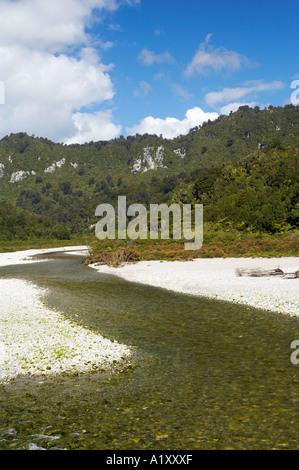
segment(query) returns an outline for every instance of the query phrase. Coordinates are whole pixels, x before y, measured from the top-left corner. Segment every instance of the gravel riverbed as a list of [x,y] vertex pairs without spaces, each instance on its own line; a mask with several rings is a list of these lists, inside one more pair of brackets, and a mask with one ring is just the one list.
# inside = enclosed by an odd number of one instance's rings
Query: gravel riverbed
[[189,261],[144,261],[115,268],[102,265],[90,265],[99,272],[117,275],[129,281],[142,283],[171,290],[182,293],[207,297],[219,300],[229,301],[284,314],[299,315],[299,279],[288,279],[282,276],[245,277],[236,275],[238,269],[252,270],[272,270],[279,268],[285,273],[293,273],[299,269],[299,257],[282,257],[280,258],[225,258],[197,259]]
[[[130,356],[130,349],[125,345],[110,341],[99,334],[65,318],[60,312],[47,308],[42,301],[46,291],[27,281],[16,279],[0,279],[0,383],[17,377],[33,375],[54,375],[62,373],[75,373],[110,368],[113,363],[125,360]],[[0,254],[0,265],[32,262],[27,255],[42,253],[41,250],[30,250],[30,252],[20,252],[5,254]],[[62,249],[54,251],[67,251]]]
[[[0,383],[20,376],[39,375],[53,375],[63,373],[75,373],[111,367],[113,363],[122,361],[130,356],[130,348],[125,345],[114,342],[65,318],[60,312],[48,309],[42,301],[46,291],[27,281],[16,279],[0,279]],[[105,266],[89,265],[99,272],[117,275],[129,281],[147,284],[187,294],[198,295],[220,300],[230,301],[289,315],[299,315],[299,279],[287,279],[280,276],[246,277],[236,275],[238,269],[281,269],[288,274],[299,270],[299,257],[281,258],[230,258],[198,259],[184,262],[178,261],[145,261],[116,268]],[[0,254],[0,266],[36,262],[30,256],[52,252],[70,252],[74,254],[88,254],[88,246],[38,250],[29,250],[4,254]]]

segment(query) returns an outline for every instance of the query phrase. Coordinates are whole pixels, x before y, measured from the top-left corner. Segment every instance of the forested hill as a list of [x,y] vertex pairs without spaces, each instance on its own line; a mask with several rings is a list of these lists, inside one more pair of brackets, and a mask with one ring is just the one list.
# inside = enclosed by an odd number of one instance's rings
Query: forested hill
[[[206,213],[215,222],[222,217],[219,212],[224,210],[233,221],[237,220],[240,226],[247,212],[240,212],[234,195],[240,188],[237,184],[230,186],[234,173],[239,174],[241,183],[252,200],[255,190],[276,194],[272,204],[281,208],[271,216],[270,231],[275,230],[275,224],[297,224],[298,180],[299,106],[288,105],[275,108],[271,106],[264,110],[244,106],[228,116],[220,116],[216,121],[204,123],[202,127],[193,129],[186,135],[170,140],[154,135],[139,135],[119,138],[109,141],[90,142],[82,145],[67,145],[54,143],[45,138],[39,138],[20,133],[4,137],[0,142],[0,201],[7,201],[14,207],[29,212],[48,218],[40,221],[41,226],[48,223],[49,218],[67,229],[70,234],[83,233],[94,220],[94,207],[103,202],[116,202],[118,195],[126,195],[128,203],[137,202],[148,204],[173,200],[185,202],[203,199],[210,208]],[[220,187],[223,201],[228,201],[225,210],[218,197]],[[264,177],[264,190],[258,182],[259,175]],[[249,170],[251,159],[260,161]],[[26,229],[23,237],[29,237]],[[271,197],[266,203],[271,206]],[[291,209],[293,216],[287,216]],[[18,214],[20,221],[24,217]]]
[[24,133],[12,134],[3,138],[0,142],[0,168],[1,182],[16,182],[28,178],[33,180],[32,176],[44,177],[54,172],[82,176],[88,177],[115,176],[131,173],[142,173],[152,169],[167,169],[167,174],[180,171],[191,171],[198,168],[209,167],[246,155],[259,149],[267,148],[278,141],[284,146],[299,146],[299,106],[288,105],[284,107],[270,107],[265,110],[243,106],[238,111],[227,116],[220,116],[216,121],[204,123],[201,128],[194,128],[186,135],[170,140],[149,134],[124,137],[108,141],[91,142],[81,145],[77,144],[69,146],[52,142],[45,138],[35,138]]

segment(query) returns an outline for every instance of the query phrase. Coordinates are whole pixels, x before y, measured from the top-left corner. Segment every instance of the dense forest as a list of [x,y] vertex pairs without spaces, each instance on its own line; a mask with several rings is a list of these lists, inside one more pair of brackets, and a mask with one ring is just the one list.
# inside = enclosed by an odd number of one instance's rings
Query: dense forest
[[271,235],[297,233],[299,224],[299,182],[298,159],[299,137],[299,108],[292,105],[275,108],[271,106],[263,110],[244,106],[228,116],[220,116],[217,120],[193,129],[186,135],[170,140],[154,135],[141,135],[122,137],[109,141],[90,142],[82,145],[66,145],[52,142],[47,139],[20,133],[4,137],[0,142],[0,241],[47,239],[65,240],[84,235],[93,236],[92,228],[97,220],[94,215],[96,206],[104,202],[116,204],[118,195],[126,195],[128,204],[140,202],[146,205],[163,202],[200,203],[204,204],[204,221],[207,227],[238,233],[267,234]]
[[40,238],[64,240],[70,239],[70,234],[66,227],[61,224],[53,223],[53,220],[49,217],[38,215],[14,206],[4,200],[0,206],[0,226],[1,240],[7,241],[18,240],[38,239]]

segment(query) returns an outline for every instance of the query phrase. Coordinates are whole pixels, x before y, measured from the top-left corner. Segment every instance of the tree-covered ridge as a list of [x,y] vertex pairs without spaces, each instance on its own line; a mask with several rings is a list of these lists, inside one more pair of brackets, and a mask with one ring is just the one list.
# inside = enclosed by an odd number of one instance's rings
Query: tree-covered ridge
[[22,171],[27,173],[22,176],[31,178],[36,175],[40,177],[45,176],[45,171],[49,173],[56,170],[67,173],[73,169],[84,174],[88,177],[104,175],[121,175],[133,172],[137,160],[147,154],[156,154],[159,148],[161,152],[163,165],[156,168],[160,169],[167,168],[167,172],[189,171],[198,168],[209,167],[241,156],[245,156],[254,151],[265,148],[277,141],[284,145],[294,146],[299,145],[299,106],[288,105],[284,107],[270,107],[264,110],[254,109],[244,106],[228,116],[220,116],[216,121],[204,123],[202,127],[193,129],[186,135],[170,140],[154,135],[141,135],[122,137],[109,141],[90,142],[82,145],[76,144],[67,146],[63,144],[54,143],[47,139],[30,136],[24,133],[14,134],[4,137],[0,142],[0,162],[3,166],[1,171],[3,181],[10,181],[12,174]]
[[67,228],[57,223],[53,223],[51,218],[43,216],[39,216],[33,213],[14,206],[6,201],[2,201],[0,205],[0,228],[1,240],[5,241],[18,240],[50,239],[67,240],[70,238],[70,234]]
[[206,123],[200,128],[193,129],[185,136],[170,140],[153,135],[142,135],[70,146],[54,143],[44,138],[38,138],[22,133],[9,135],[0,141],[0,198],[25,211],[28,219],[30,213],[47,218],[73,235],[85,233],[97,220],[94,215],[97,205],[106,202],[117,203],[118,195],[126,195],[128,205],[137,202],[145,204],[167,202],[199,202],[204,204],[205,222],[247,231],[254,230],[271,233],[298,228],[298,159],[299,137],[299,107],[288,105],[283,108],[253,109],[245,106],[227,116],[220,116],[216,121]]
[[224,227],[233,227],[239,230],[253,230],[272,233],[299,228],[299,149],[287,148],[282,148],[278,146],[267,151],[244,157],[235,163],[228,163],[220,167],[203,171],[198,178],[193,187],[193,194],[197,201],[203,204],[205,209],[205,219],[214,223],[221,221]]
[[192,131],[185,137],[178,139],[182,147],[189,139],[188,146],[190,154],[194,156],[196,155],[201,162],[201,166],[207,166],[216,165],[220,162],[227,160],[232,160],[248,154],[257,150],[268,148],[279,143],[286,146],[298,146],[299,142],[299,106],[288,105],[284,107],[270,107],[262,111],[257,107],[253,109],[246,106],[240,107],[237,112],[232,113],[228,116],[220,116],[215,122],[204,123],[201,129]]

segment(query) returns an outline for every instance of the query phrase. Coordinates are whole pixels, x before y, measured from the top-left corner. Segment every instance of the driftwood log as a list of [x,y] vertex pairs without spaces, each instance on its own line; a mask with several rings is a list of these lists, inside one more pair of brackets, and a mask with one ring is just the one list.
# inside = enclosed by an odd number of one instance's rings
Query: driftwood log
[[293,273],[287,273],[283,272],[280,268],[278,268],[267,270],[262,269],[258,268],[245,269],[241,268],[237,268],[236,270],[236,274],[237,276],[248,277],[254,277],[275,276],[280,276],[286,279],[299,279],[299,270],[298,270]]

